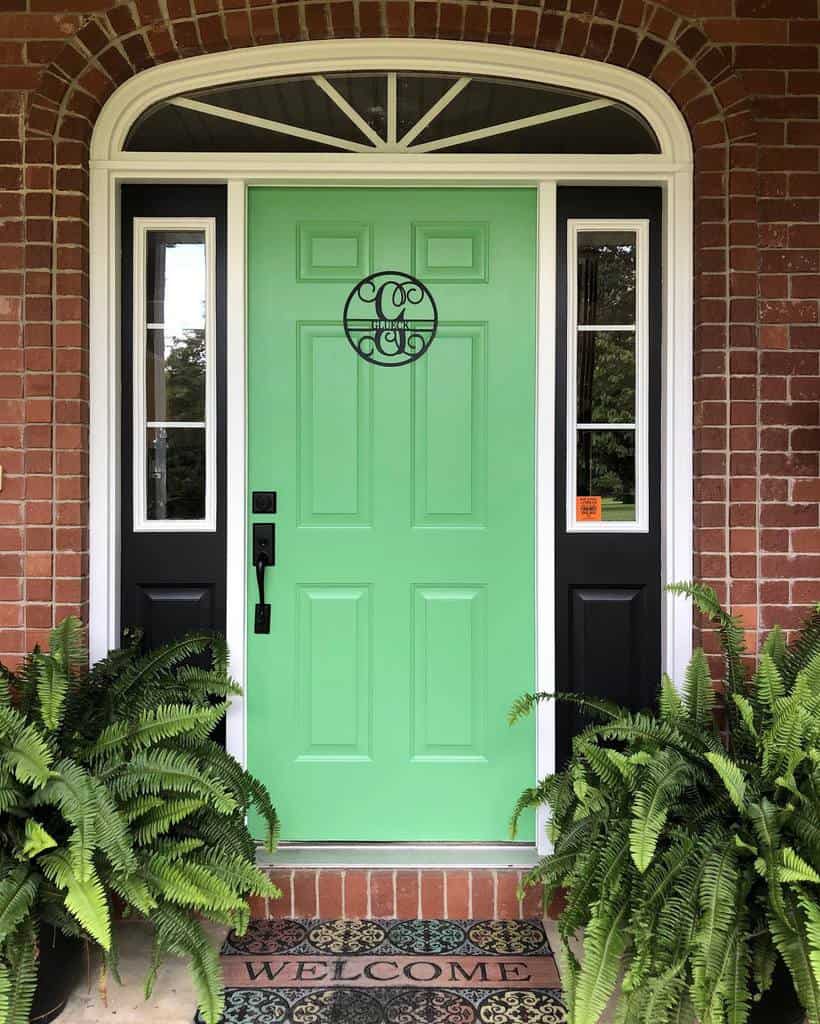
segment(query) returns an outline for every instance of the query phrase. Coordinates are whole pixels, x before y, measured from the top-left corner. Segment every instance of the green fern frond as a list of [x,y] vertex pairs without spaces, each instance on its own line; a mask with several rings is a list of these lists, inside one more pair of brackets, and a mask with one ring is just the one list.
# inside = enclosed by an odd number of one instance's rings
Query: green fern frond
[[28,1024],[37,982],[37,963],[35,955],[35,933],[32,917],[23,920],[16,930],[5,942],[5,957],[9,966],[9,986],[6,998],[3,1002],[8,1024]]
[[683,702],[690,720],[698,727],[704,729],[710,729],[713,725],[714,695],[714,688],[705,654],[702,648],[695,648],[685,673],[685,682],[683,694]]
[[69,616],[64,619],[50,632],[49,641],[49,652],[62,666],[65,672],[70,675],[77,668],[86,662],[87,653],[84,638],[84,628],[80,619],[75,616]]
[[743,661],[746,652],[744,631],[738,618],[724,610],[714,590],[706,584],[692,581],[668,584],[666,589],[670,592],[690,598],[701,613],[717,625],[725,664],[725,681],[727,690],[730,694],[741,691],[746,676]]
[[779,671],[783,669],[785,662],[787,653],[785,632],[779,625],[775,625],[769,632],[763,642],[760,648],[760,654],[769,656]]
[[95,759],[109,759],[123,756],[125,752],[142,750],[186,733],[192,733],[200,738],[207,736],[224,715],[227,708],[227,704],[199,707],[182,704],[169,704],[156,707],[139,715],[132,721],[116,721],[102,731],[96,741],[89,747],[88,756]]
[[820,984],[820,907],[816,899],[809,895],[806,890],[801,890],[798,894],[798,902],[805,915],[806,921],[806,935],[809,946],[809,960],[816,983]]
[[622,713],[616,704],[604,699],[564,691],[549,693],[545,692],[531,693],[526,693],[514,701],[508,714],[508,721],[510,725],[525,717],[537,706],[544,701],[555,700],[575,706],[592,718],[605,721],[616,718]]
[[782,846],[779,851],[778,878],[783,883],[794,883],[805,882],[815,884],[820,884],[820,874],[790,846]]
[[744,696],[740,694],[733,694],[731,698],[738,709],[742,721],[750,737],[756,741],[758,738],[757,726],[755,720],[755,711],[750,701]]
[[675,722],[684,716],[683,703],[676,687],[668,675],[663,672],[659,697],[659,708],[661,720]]
[[667,818],[672,801],[688,786],[692,778],[692,768],[688,761],[675,752],[667,751],[659,754],[646,768],[640,787],[634,796],[632,825],[630,831],[630,852],[634,863],[639,872],[645,872],[653,858],[658,840]]
[[238,805],[219,781],[212,777],[196,758],[175,750],[158,749],[140,752],[111,778],[111,788],[120,798],[130,798],[138,794],[157,795],[164,791],[191,796],[197,796],[209,802],[222,813],[230,813]]
[[5,943],[8,939],[31,912],[39,888],[40,876],[26,865],[16,867],[0,881],[0,943]]
[[768,886],[769,901],[773,915],[779,919],[782,925],[789,927],[786,918],[786,910],[783,893],[779,880],[777,857],[777,850],[780,842],[781,812],[764,796],[759,803],[748,804],[747,812],[748,818],[757,839],[761,858],[765,866],[765,875]]
[[24,858],[32,859],[45,850],[56,846],[57,842],[34,818],[28,817],[25,822],[24,829],[24,842],[19,854]]
[[0,746],[9,767],[19,781],[25,784],[29,783],[36,787],[45,785],[49,777],[49,771],[53,758],[48,742],[34,723],[27,724],[25,718],[16,711],[7,707],[0,707]]
[[788,892],[784,896],[784,906],[782,915],[769,910],[768,921],[772,939],[789,971],[796,991],[806,1011],[809,1024],[820,1024],[820,980],[815,971],[812,942],[809,937],[805,914],[795,894]]
[[777,701],[784,697],[786,692],[784,683],[776,664],[769,654],[764,653],[761,658],[758,670],[754,678],[755,693],[769,717],[773,715]]
[[64,704],[69,684],[67,669],[56,658],[46,655],[36,655],[35,660],[38,684],[37,692],[42,720],[47,729],[54,730],[58,728],[61,722]]
[[820,603],[816,603],[811,610],[804,623],[794,640],[788,647],[783,668],[783,677],[787,687],[793,685],[798,674],[820,654]]
[[724,755],[708,752],[705,757],[713,767],[723,783],[732,801],[741,813],[744,809],[746,801],[746,780],[743,772],[737,764]]
[[624,926],[626,911],[622,902],[617,908],[607,902],[597,906],[587,927],[585,935],[585,953],[578,977],[572,1007],[572,1024],[596,1024],[616,987],[622,956],[627,945],[627,934]]
[[89,934],[106,950],[110,949],[111,941],[110,913],[104,890],[93,866],[87,869],[83,878],[75,872],[74,859],[67,850],[57,849],[43,854],[39,861],[46,876],[60,888],[65,890],[65,906]]
[[133,820],[132,829],[135,840],[139,845],[144,846],[149,844],[159,836],[169,832],[173,826],[184,820],[204,806],[205,802],[199,798],[183,798],[163,801],[160,806],[152,809],[142,816]]
[[217,952],[211,945],[201,926],[185,914],[166,904],[158,907],[153,916],[156,929],[156,939],[159,957],[165,953],[189,957],[201,1014],[206,1024],[217,1024],[224,1009],[224,993]]

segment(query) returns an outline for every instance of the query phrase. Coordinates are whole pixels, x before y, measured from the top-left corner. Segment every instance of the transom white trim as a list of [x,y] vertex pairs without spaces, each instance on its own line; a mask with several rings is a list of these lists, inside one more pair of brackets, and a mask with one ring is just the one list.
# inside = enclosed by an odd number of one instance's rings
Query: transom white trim
[[[643,154],[629,158],[634,166],[692,163],[691,140],[681,113],[667,95],[651,81],[625,69],[588,59],[500,45],[416,39],[358,39],[280,44],[247,48],[169,62],[139,73],[117,89],[104,106],[92,134],[91,162],[115,160],[123,155],[125,139],[135,119],[155,104],[186,93],[239,81],[299,75],[318,76],[333,72],[360,71],[384,71],[386,65],[395,71],[450,72],[469,78],[483,76],[523,80],[603,96],[609,101],[623,103],[644,117],[655,133],[660,146],[660,154]],[[396,144],[395,113],[395,74],[388,78],[388,107],[393,109],[392,135],[389,120],[387,145]],[[456,83],[440,101],[435,116],[467,85]],[[406,133],[400,142],[407,148],[425,127],[423,123],[409,139]],[[256,164],[268,154],[243,154],[243,163],[252,155]],[[448,159],[470,160],[469,154],[447,154]],[[609,159],[598,155],[593,158],[597,166]],[[536,156],[542,169],[550,157]],[[149,154],[130,154],[142,163]],[[315,163],[317,154],[298,154]],[[576,163],[591,159],[578,155]],[[214,154],[201,155],[213,160]]]

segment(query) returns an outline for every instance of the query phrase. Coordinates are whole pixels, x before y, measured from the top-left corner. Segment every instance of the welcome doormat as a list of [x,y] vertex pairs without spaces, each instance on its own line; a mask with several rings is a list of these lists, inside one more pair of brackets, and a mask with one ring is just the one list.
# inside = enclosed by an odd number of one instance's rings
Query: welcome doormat
[[230,933],[220,952],[226,987],[226,1008],[222,1024],[562,1024],[567,1020],[556,962],[540,920],[350,920],[282,919],[252,921],[244,937]]

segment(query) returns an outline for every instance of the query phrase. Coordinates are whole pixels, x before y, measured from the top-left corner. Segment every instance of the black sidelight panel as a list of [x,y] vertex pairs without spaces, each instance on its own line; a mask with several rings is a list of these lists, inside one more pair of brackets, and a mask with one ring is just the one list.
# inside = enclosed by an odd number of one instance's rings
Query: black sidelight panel
[[610,699],[629,706],[640,705],[642,697],[641,681],[646,674],[644,636],[646,616],[646,588],[579,587],[572,590],[571,625],[571,659],[573,671],[573,690],[581,694],[599,695],[604,694]]
[[[556,481],[556,688],[609,698],[635,709],[651,705],[659,686],[661,666],[661,524],[662,194],[658,188],[597,188],[566,187],[558,189],[557,286]],[[635,290],[612,287],[613,275],[634,264],[628,248],[614,244],[595,263],[584,255],[569,271],[577,277],[578,322],[590,325],[568,340],[568,225],[568,220],[592,221],[591,240],[604,221],[648,221],[648,349],[646,419],[648,502],[648,530],[636,530],[636,434],[630,425],[642,415],[634,384],[634,335],[627,326],[636,319]],[[567,529],[567,400],[567,345],[577,345],[577,377],[570,400],[577,403],[576,421],[590,425],[580,428],[576,467],[577,517],[597,520],[593,528],[575,532]],[[572,737],[581,719],[568,705],[557,705],[557,764],[561,767],[570,753]]]
[[213,586],[186,587],[168,586],[137,587],[137,598],[136,621],[144,631],[144,642],[148,648],[154,648],[170,641],[192,629],[214,629],[217,625],[214,618]]
[[[121,359],[122,399],[121,548],[122,564],[121,621],[123,629],[135,626],[143,630],[145,647],[154,647],[199,627],[224,631],[226,578],[225,412],[226,393],[226,187],[203,185],[126,185],[122,187],[122,246]],[[148,419],[170,421],[159,445],[155,439],[162,429],[149,424],[149,446],[143,471],[162,484],[148,488],[148,510],[153,519],[175,519],[198,515],[201,503],[191,501],[203,463],[199,450],[204,442],[204,429],[188,429],[183,423],[216,415],[216,521],[214,530],[169,529],[134,531],[133,499],[134,218],[169,218],[169,223],[184,218],[214,218],[215,309],[209,310],[214,326],[212,364],[205,368],[216,380],[216,406],[204,412],[200,365],[203,331],[184,326],[169,338],[170,327],[152,322],[164,319],[160,303],[151,301],[150,287],[164,274],[166,252],[147,251],[146,260],[148,338],[146,360]],[[182,230],[175,229],[181,245],[191,241]],[[184,497],[176,499],[171,485]]]

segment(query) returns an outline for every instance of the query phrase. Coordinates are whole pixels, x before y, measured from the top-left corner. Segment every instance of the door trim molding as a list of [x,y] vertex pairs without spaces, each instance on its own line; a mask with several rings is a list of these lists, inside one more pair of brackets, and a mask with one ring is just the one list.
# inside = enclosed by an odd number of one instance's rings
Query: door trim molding
[[[538,188],[539,243],[536,486],[555,477],[549,414],[555,399],[555,244],[556,192],[559,184],[659,185],[664,191],[664,256],[665,260],[662,440],[662,572],[664,582],[691,578],[693,565],[692,343],[693,165],[690,135],[676,105],[657,85],[635,73],[587,59],[490,44],[408,39],[360,39],[271,45],[178,60],[139,73],[116,90],[103,107],[92,137],[90,177],[90,466],[90,653],[95,660],[120,643],[120,616],[119,241],[119,185],[124,182],[206,181],[228,185],[227,380],[227,585],[226,635],[232,651],[231,670],[241,684],[245,679],[246,527],[245,200],[248,183],[390,185],[482,187],[501,184]],[[379,154],[189,154],[123,153],[121,147],[130,124],[146,107],[171,94],[234,79],[370,67],[453,71],[541,81],[597,91],[629,104],[645,116],[661,140],[661,154],[639,156],[503,156]],[[536,507],[536,686],[543,690],[554,689],[554,505],[552,492]],[[689,604],[664,595],[662,666],[679,683],[692,646],[692,614]],[[536,763],[538,778],[553,770],[555,729],[553,709],[545,702],[538,711]],[[242,761],[245,757],[245,711],[242,699],[233,700],[227,719],[227,747]],[[537,825],[538,852],[546,851],[542,812]]]

